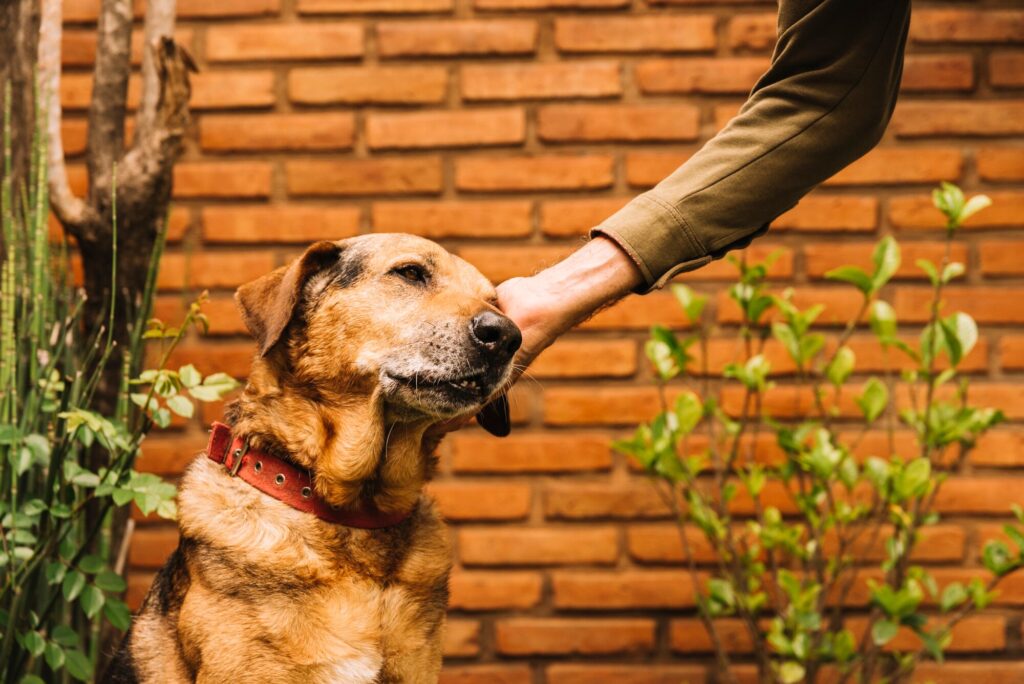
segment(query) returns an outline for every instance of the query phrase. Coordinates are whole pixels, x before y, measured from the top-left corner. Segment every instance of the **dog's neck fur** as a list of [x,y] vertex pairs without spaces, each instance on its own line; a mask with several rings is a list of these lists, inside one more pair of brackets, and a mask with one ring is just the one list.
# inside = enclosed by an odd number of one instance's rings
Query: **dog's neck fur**
[[248,437],[251,445],[288,458],[311,471],[317,493],[333,506],[348,507],[371,503],[383,512],[408,511],[415,505],[434,465],[434,456],[423,447],[427,421],[402,422],[388,416],[378,390],[374,387],[349,386],[340,391],[304,386],[291,380],[290,374],[272,353],[268,358],[256,358],[244,393],[230,409],[227,418],[236,434]]

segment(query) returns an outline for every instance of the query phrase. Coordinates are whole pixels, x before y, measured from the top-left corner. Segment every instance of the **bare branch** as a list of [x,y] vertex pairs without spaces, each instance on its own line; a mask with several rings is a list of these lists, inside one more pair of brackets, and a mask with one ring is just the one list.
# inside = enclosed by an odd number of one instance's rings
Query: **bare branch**
[[47,118],[46,125],[48,136],[48,172],[51,206],[62,223],[70,233],[77,235],[86,222],[90,209],[82,199],[75,197],[70,188],[65,164],[61,130],[62,112],[60,96],[62,22],[62,0],[43,0],[41,16],[38,63],[40,87],[40,104],[44,109]]
[[147,4],[145,17],[142,65],[142,80],[141,99],[136,121],[136,141],[148,135],[156,124],[158,106],[161,96],[161,81],[156,57],[162,39],[173,37],[175,24],[176,0],[150,0]]
[[88,142],[89,200],[93,207],[103,206],[109,199],[106,195],[112,166],[123,154],[127,90],[130,73],[130,44],[132,24],[132,0],[102,0],[98,26],[97,50],[93,79],[93,87],[88,116]]

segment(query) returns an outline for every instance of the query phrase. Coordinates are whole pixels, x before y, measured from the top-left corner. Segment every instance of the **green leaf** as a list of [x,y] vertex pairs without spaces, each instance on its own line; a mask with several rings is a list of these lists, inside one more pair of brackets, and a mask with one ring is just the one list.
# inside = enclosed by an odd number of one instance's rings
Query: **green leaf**
[[895,339],[897,331],[897,323],[895,311],[889,303],[881,300],[877,300],[872,303],[869,314],[869,320],[872,331],[883,344],[887,344]]
[[880,416],[888,405],[889,397],[888,391],[885,385],[877,377],[871,377],[866,384],[863,393],[854,399],[860,408],[867,422],[872,423]]
[[66,566],[58,562],[52,562],[47,564],[45,571],[46,580],[49,585],[54,585],[59,583],[63,580],[66,570]]
[[885,645],[895,637],[898,632],[899,625],[892,621],[884,619],[880,619],[873,624],[871,631],[872,638],[875,644],[881,646]]
[[707,301],[707,297],[698,295],[688,286],[681,284],[674,284],[669,287],[672,293],[686,314],[688,319],[693,323],[698,323],[705,308]]
[[704,407],[697,395],[692,392],[687,391],[679,395],[675,402],[675,413],[678,423],[678,430],[683,434],[688,434],[692,432],[700,421],[703,416]]
[[19,684],[47,684],[44,680],[37,676],[33,674],[26,674],[19,680]]
[[947,612],[963,603],[969,597],[965,588],[960,582],[952,582],[944,588],[940,600],[940,607],[943,612]]
[[954,184],[946,182],[942,182],[939,188],[934,190],[932,194],[933,203],[936,208],[946,216],[950,224],[957,223],[962,213],[964,206],[964,196],[962,191]]
[[184,387],[189,388],[196,386],[201,382],[202,376],[192,364],[188,364],[179,368],[178,373],[179,379]]
[[51,642],[46,644],[45,651],[45,659],[49,667],[53,670],[57,670],[62,667],[65,661],[65,655],[63,649],[56,643]]
[[849,347],[845,345],[838,350],[826,369],[826,377],[834,386],[839,387],[846,381],[854,369],[855,359],[855,354]]
[[31,450],[26,447],[21,447],[11,450],[8,454],[8,460],[17,475],[21,475],[28,471],[31,467],[33,462],[32,454]]
[[959,262],[951,262],[946,265],[941,274],[941,282],[944,284],[948,283],[955,278],[961,275],[965,272],[965,265]]
[[871,293],[876,292],[889,281],[899,268],[901,261],[900,249],[898,243],[891,236],[887,236],[878,243],[871,257],[875,268],[871,281]]
[[109,570],[104,570],[95,577],[95,585],[104,591],[113,592],[123,592],[126,588],[126,584],[123,578],[119,575]]
[[783,346],[796,363],[801,363],[801,351],[800,344],[795,332],[789,325],[779,322],[772,323],[772,334]]
[[864,294],[867,295],[872,292],[873,284],[872,278],[862,269],[852,266],[843,266],[824,273],[827,279],[845,282],[849,283],[853,285]]
[[93,618],[99,612],[103,605],[105,600],[105,596],[101,590],[95,586],[89,585],[83,589],[80,600],[81,605],[84,611],[89,618]]
[[957,312],[946,318],[944,322],[954,334],[960,346],[960,350],[961,358],[966,357],[975,346],[978,339],[978,328],[973,318],[968,314],[961,312]]
[[34,657],[38,657],[43,653],[45,646],[45,640],[42,635],[35,631],[30,631],[23,634],[21,640],[23,645],[30,654]]
[[65,665],[68,672],[71,676],[80,681],[85,682],[91,681],[93,674],[93,666],[87,655],[77,650],[70,650],[65,653],[66,661]]
[[74,601],[82,591],[85,586],[86,580],[83,574],[75,570],[70,570],[66,574],[62,583],[62,592],[65,599],[69,602]]
[[806,672],[803,665],[794,661],[786,661],[779,666],[779,679],[784,684],[796,684],[804,679]]
[[78,569],[88,574],[95,574],[101,571],[105,565],[104,561],[100,557],[93,555],[87,555],[79,561],[77,567]]
[[1005,543],[999,540],[991,540],[985,544],[982,556],[983,565],[991,572],[997,576],[1002,576],[1016,568],[1016,564],[1009,548]]
[[114,598],[108,598],[104,608],[104,614],[110,623],[115,627],[123,632],[128,630],[131,624],[131,615],[130,611],[124,602]]
[[58,625],[53,630],[51,636],[54,642],[66,647],[74,647],[78,645],[79,641],[79,635],[72,629],[65,625]]
[[921,457],[908,462],[895,479],[894,486],[895,492],[901,499],[913,496],[921,496],[927,491],[931,475],[931,464],[927,458]]
[[179,416],[186,418],[192,418],[194,414],[194,404],[186,397],[180,394],[171,397],[166,400],[167,407],[174,413]]
[[1017,547],[1021,555],[1024,556],[1024,533],[1021,529],[1009,524],[1003,526],[1004,532]]
[[927,274],[932,285],[934,286],[940,284],[940,277],[936,266],[930,261],[926,259],[920,258],[915,261],[915,264],[923,270]]
[[966,220],[978,212],[992,204],[992,200],[987,195],[975,195],[964,204],[958,216],[958,223],[962,225]]

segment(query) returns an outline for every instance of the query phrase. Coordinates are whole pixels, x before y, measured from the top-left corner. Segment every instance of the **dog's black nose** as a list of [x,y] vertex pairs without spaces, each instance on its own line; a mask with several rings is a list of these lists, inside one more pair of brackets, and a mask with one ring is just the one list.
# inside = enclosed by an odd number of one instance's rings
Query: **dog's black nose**
[[487,310],[479,314],[472,319],[470,325],[470,330],[473,340],[480,346],[488,350],[510,358],[518,349],[522,341],[522,336],[518,327],[508,318],[492,311]]

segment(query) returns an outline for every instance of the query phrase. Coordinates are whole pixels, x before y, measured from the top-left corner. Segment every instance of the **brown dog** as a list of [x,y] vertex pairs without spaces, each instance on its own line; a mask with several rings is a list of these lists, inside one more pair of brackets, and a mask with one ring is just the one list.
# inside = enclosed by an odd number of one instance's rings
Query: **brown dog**
[[521,334],[512,322],[496,311],[494,288],[475,268],[429,241],[406,235],[369,235],[342,241],[314,243],[297,261],[239,289],[236,298],[259,348],[246,388],[227,416],[236,445],[248,444],[226,460],[260,477],[252,454],[279,459],[312,478],[300,495],[343,516],[357,509],[397,523],[375,530],[336,523],[295,507],[256,488],[210,458],[201,455],[186,472],[179,491],[180,546],[159,573],[106,677],[106,682],[313,683],[434,682],[438,677],[450,562],[447,532],[434,504],[421,492],[434,467],[427,428],[440,420],[475,411],[507,380]]

